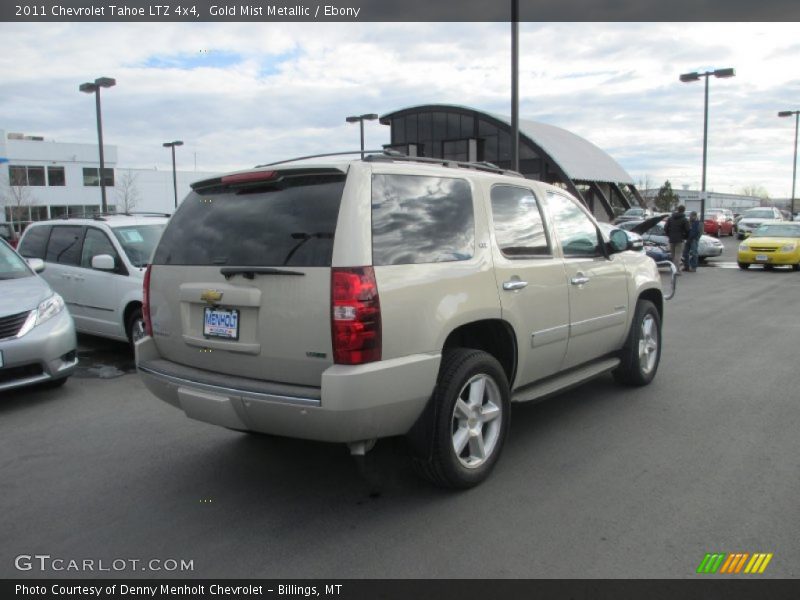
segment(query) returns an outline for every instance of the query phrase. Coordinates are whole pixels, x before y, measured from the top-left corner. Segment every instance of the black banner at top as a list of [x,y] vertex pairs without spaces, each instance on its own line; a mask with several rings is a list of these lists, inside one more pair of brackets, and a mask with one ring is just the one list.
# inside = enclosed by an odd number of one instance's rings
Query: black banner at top
[[[510,20],[512,0],[298,0],[283,2],[267,0],[6,0],[0,4],[0,21],[11,22],[501,22]],[[795,0],[630,0],[519,0],[519,19],[524,22],[665,22],[701,22],[706,21],[747,22],[800,21],[800,2]]]

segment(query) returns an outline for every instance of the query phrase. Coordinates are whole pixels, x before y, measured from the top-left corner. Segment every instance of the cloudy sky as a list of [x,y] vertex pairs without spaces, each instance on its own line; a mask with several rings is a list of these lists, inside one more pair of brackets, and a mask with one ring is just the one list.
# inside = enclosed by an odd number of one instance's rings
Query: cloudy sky
[[[383,113],[422,103],[460,104],[495,113],[510,114],[510,26],[506,24],[458,23],[0,23],[4,51],[0,56],[0,129],[44,136],[55,141],[97,143],[93,97],[78,92],[78,84],[103,76],[116,77],[117,87],[103,91],[104,140],[118,147],[119,167],[171,169],[170,155],[161,142],[180,138],[186,145],[178,150],[178,169],[209,171],[231,170],[289,157],[358,147],[358,126],[345,124],[345,115],[369,112]],[[611,154],[635,179],[658,186],[667,178],[676,187],[700,188],[702,155],[703,83],[680,84],[679,73],[729,67],[737,69],[735,79],[711,79],[708,189],[736,193],[746,186],[763,186],[773,198],[791,195],[794,119],[778,119],[777,111],[800,109],[800,38],[797,23],[524,23],[520,25],[520,117],[560,126],[587,138]],[[366,125],[367,147],[388,143],[389,128],[373,122]]]

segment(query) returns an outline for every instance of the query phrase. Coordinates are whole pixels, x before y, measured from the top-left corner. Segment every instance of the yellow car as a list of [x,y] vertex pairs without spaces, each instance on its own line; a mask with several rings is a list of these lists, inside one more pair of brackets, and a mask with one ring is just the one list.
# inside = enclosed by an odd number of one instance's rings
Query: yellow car
[[738,254],[738,266],[742,269],[747,269],[752,264],[763,264],[765,269],[770,270],[776,265],[791,265],[795,271],[800,270],[800,222],[776,222],[762,224],[743,242],[739,245]]

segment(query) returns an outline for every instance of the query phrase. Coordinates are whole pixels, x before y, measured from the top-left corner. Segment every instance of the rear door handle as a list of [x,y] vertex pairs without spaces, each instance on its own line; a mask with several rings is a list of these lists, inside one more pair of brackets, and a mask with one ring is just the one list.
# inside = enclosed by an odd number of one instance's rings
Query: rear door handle
[[511,280],[503,283],[503,289],[507,291],[512,291],[519,290],[525,288],[529,283],[525,281],[515,280]]
[[570,281],[572,285],[581,285],[586,284],[590,281],[589,277],[587,277],[583,275],[578,275],[576,276],[571,278]]

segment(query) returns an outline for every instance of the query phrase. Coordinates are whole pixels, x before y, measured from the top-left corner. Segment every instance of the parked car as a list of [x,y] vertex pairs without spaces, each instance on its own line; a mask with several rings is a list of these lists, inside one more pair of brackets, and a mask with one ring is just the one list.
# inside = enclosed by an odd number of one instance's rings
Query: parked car
[[[669,249],[669,240],[664,229],[665,217],[657,216],[644,221],[623,223],[620,227],[639,233],[646,242],[650,241],[656,243],[665,248]],[[724,246],[719,239],[703,234],[698,243],[698,258],[702,263],[709,258],[713,258],[721,256],[724,250]]]
[[[650,240],[646,241],[637,233],[624,229],[620,229],[626,233],[631,244],[631,250],[644,253],[655,261],[659,262],[670,259],[669,247]],[[608,239],[611,232],[619,227],[607,223],[599,222],[598,224],[604,236]]]
[[619,224],[627,221],[640,220],[650,217],[652,213],[651,209],[636,207],[628,209],[614,219],[614,224]]
[[768,270],[779,265],[791,265],[795,271],[800,270],[800,223],[790,222],[769,222],[761,225],[744,241],[739,246],[737,259],[739,268],[745,270],[752,264],[761,264]]
[[775,221],[779,222],[784,220],[781,213],[776,207],[754,207],[743,212],[742,216],[737,225],[737,236],[739,240],[743,239],[749,235],[762,224],[766,222]]
[[8,243],[0,239],[0,391],[36,384],[55,386],[62,385],[73,372],[78,362],[76,336],[73,321],[61,296],[54,292],[38,274],[46,267],[41,260],[33,259],[29,264],[11,248]]
[[53,289],[63,296],[75,321],[77,331],[132,343],[143,336],[142,305],[142,284],[146,266],[169,218],[165,214],[120,215],[74,218],[31,223],[20,240],[19,250],[23,257],[43,259],[48,266],[43,275]]
[[733,214],[731,210],[719,208],[713,208],[705,211],[704,226],[704,233],[714,236],[718,238],[724,235],[733,236],[735,227]]
[[14,228],[12,224],[8,223],[0,223],[0,238],[8,243],[12,248],[16,247],[18,241],[18,237]]
[[420,473],[440,486],[462,488],[483,482],[497,461],[507,436],[511,402],[535,401],[610,370],[621,383],[644,386],[654,378],[660,358],[663,297],[655,262],[635,251],[623,231],[612,231],[606,243],[586,207],[564,190],[486,165],[376,154],[358,160],[334,161],[325,158],[267,166],[197,182],[168,224],[146,275],[144,313],[147,336],[136,343],[136,365],[145,385],[158,397],[196,419],[232,429],[346,444],[354,455],[364,454],[378,438],[407,435]]

